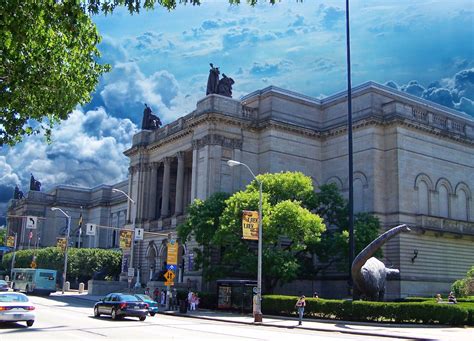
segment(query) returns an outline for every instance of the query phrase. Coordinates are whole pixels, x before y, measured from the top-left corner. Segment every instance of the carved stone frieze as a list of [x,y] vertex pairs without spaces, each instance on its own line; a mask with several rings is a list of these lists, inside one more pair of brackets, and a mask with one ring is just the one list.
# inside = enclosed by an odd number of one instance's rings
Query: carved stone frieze
[[235,149],[242,149],[242,139],[235,139],[216,134],[209,134],[200,139],[193,141],[193,149],[198,148],[209,145],[219,145],[223,147]]

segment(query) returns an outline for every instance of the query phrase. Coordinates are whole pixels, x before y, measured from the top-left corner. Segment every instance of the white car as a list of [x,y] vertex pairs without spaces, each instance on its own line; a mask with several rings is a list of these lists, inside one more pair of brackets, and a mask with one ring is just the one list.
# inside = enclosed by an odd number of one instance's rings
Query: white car
[[29,300],[27,296],[21,293],[13,292],[0,292],[0,322],[11,322],[26,321],[27,328],[33,325],[35,320],[35,314],[34,312],[35,308]]

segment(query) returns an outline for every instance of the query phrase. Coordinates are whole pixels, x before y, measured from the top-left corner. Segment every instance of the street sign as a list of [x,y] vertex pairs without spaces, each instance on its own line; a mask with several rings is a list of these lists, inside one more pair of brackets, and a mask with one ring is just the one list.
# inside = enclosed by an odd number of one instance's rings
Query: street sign
[[167,247],[168,252],[167,253],[167,264],[172,265],[177,265],[178,253],[178,242],[173,242],[175,243],[168,242]]
[[36,261],[33,260],[30,265],[31,268],[36,269],[37,265]]
[[174,286],[174,282],[172,281],[165,281],[164,284],[166,286]]
[[128,277],[132,277],[133,279],[134,275],[135,272],[133,267],[129,267],[131,268],[128,268]]
[[86,235],[93,236],[97,235],[96,234],[96,224],[93,224],[90,223],[86,224]]
[[167,267],[167,271],[168,270],[175,272],[176,272],[177,269],[177,265],[171,264],[173,265],[169,265],[168,263]]
[[26,228],[29,229],[36,229],[37,227],[37,217],[35,216],[27,216],[26,219],[27,219],[26,224]]
[[168,282],[172,282],[176,276],[174,273],[174,272],[168,270],[164,275],[164,277],[167,281]]
[[144,233],[144,229],[142,228],[137,228],[136,227],[135,232],[134,240],[143,240]]

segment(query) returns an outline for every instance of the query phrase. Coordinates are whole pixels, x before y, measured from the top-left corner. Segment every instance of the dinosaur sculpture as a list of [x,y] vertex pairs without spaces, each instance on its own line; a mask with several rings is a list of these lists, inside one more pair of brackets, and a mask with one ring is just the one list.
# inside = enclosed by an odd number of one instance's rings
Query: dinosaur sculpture
[[386,279],[393,277],[399,274],[399,269],[394,269],[386,268],[384,263],[372,256],[379,248],[389,240],[402,232],[409,232],[410,230],[405,224],[394,227],[382,234],[362,250],[355,258],[352,264],[351,271],[354,284],[354,296],[357,297],[372,301],[383,301],[385,290]]

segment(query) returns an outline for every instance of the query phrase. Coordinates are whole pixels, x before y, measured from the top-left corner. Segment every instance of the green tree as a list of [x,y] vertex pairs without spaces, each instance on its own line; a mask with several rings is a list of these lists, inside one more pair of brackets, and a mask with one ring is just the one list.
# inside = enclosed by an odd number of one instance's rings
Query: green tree
[[[122,254],[120,251],[88,248],[68,248],[68,264],[67,279],[71,281],[77,278],[81,281],[87,281],[97,272],[105,269],[107,276],[114,277],[120,275],[120,270]],[[16,251],[15,264],[15,268],[29,268],[34,256],[36,257],[37,268],[55,269],[60,273],[63,273],[64,259],[64,253],[59,247],[48,247],[39,249],[28,249]],[[12,257],[13,253],[8,253],[3,256],[2,264],[2,268],[10,270]]]
[[7,229],[5,228],[0,228],[0,245],[6,245],[6,237]]
[[457,280],[452,284],[451,289],[455,294],[456,296],[461,297],[467,296],[474,295],[474,266],[472,266],[468,271],[465,278]]
[[[304,272],[308,278],[316,278],[321,271],[323,271],[336,264],[338,269],[344,270],[348,268],[349,249],[348,212],[347,201],[343,198],[335,184],[327,184],[321,186],[315,196],[314,201],[313,211],[323,217],[328,229],[323,233],[320,245],[309,245],[309,253],[317,256],[317,262],[308,256],[300,261],[305,262]],[[355,252],[357,254],[378,236],[380,231],[380,223],[377,217],[367,213],[360,213],[355,215],[354,220]],[[380,257],[383,255],[380,249],[374,256]]]
[[75,1],[38,1],[4,0],[0,9],[0,145],[7,144],[13,145],[21,140],[24,135],[36,134],[43,130],[48,138],[54,124],[67,117],[76,104],[83,104],[87,102],[98,81],[99,77],[108,68],[97,62],[99,52],[96,46],[101,40],[95,25],[91,19]]
[[[297,277],[299,266],[298,255],[307,252],[307,245],[318,243],[325,226],[319,216],[310,212],[307,207],[311,202],[314,190],[310,178],[299,172],[284,172],[275,174],[264,174],[257,177],[263,184],[263,203],[262,207],[263,215],[263,261],[265,290],[270,293],[277,284],[289,282]],[[219,258],[216,264],[212,264],[212,272],[207,271],[207,279],[214,279],[224,276],[250,276],[255,277],[257,270],[257,242],[242,239],[241,221],[243,210],[258,210],[259,194],[258,182],[254,181],[243,191],[237,192],[225,201],[225,207],[221,214],[216,210],[213,217],[199,216],[195,212],[191,212],[186,223],[187,229],[179,227],[180,235],[188,241],[191,235],[204,235],[201,229],[206,226],[206,237],[209,241],[207,245],[212,245],[219,253]],[[201,262],[200,266],[209,267],[210,263],[205,264]],[[200,219],[209,223],[197,223]],[[211,226],[210,221],[217,223]]]
[[225,206],[225,200],[229,198],[229,194],[219,192],[212,195],[205,201],[197,199],[188,207],[188,217],[185,222],[178,227],[178,237],[183,240],[187,241],[192,238],[197,242],[200,247],[194,249],[195,257],[194,261],[197,268],[203,270],[203,277],[207,279],[211,276],[210,272],[212,251],[216,249],[212,245],[212,240],[220,224],[220,218]]
[[[43,133],[49,142],[52,128],[61,120],[67,119],[73,108],[78,104],[87,103],[98,82],[100,75],[110,69],[109,65],[102,65],[97,61],[100,56],[97,46],[101,38],[89,14],[110,14],[118,7],[125,7],[131,14],[138,13],[143,9],[153,9],[156,5],[170,10],[174,9],[178,3],[198,5],[202,2],[198,0],[79,0],[71,1],[49,0],[41,1],[3,0],[0,8],[0,147],[5,144],[14,145],[22,140],[24,136]],[[229,0],[229,4],[240,4],[240,0]],[[251,6],[256,5],[257,0],[247,0]],[[276,0],[269,0],[273,5]]]

